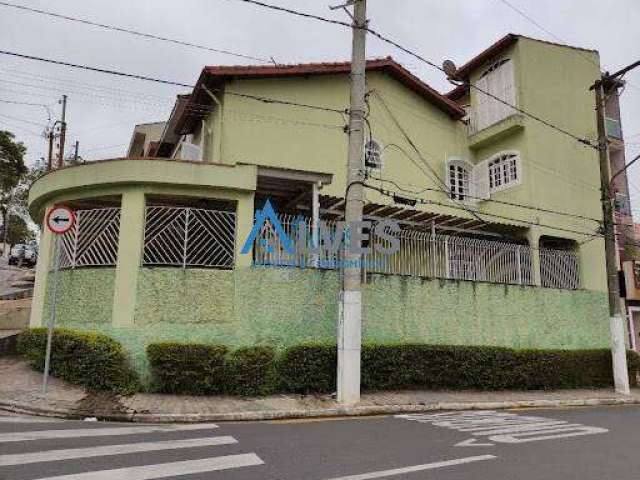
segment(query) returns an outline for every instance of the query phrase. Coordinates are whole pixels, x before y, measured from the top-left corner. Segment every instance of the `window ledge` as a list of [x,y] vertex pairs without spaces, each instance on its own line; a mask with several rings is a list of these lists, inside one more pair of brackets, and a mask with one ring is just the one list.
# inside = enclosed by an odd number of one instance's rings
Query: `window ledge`
[[472,150],[481,148],[502,138],[515,134],[524,128],[524,117],[520,114],[514,114],[474,134],[469,136],[469,146]]

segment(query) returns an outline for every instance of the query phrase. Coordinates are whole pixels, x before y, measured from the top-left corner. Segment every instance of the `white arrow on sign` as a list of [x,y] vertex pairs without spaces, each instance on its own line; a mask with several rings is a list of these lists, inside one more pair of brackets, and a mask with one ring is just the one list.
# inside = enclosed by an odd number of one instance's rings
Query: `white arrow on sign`
[[490,443],[478,443],[477,444],[478,440],[474,438],[470,438],[470,439],[460,442],[453,446],[460,447],[476,446],[485,447],[494,446],[494,444]]

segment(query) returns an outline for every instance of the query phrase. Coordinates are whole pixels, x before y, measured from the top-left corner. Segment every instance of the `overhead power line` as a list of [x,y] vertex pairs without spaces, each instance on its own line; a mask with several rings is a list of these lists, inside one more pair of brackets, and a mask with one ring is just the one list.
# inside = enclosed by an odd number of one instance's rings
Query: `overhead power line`
[[20,101],[8,100],[4,99],[0,99],[0,103],[12,104],[17,105],[35,106],[44,107],[48,107],[48,105],[41,103],[24,102]]
[[0,114],[0,117],[8,118],[8,119],[28,124],[39,127],[44,128],[47,126],[46,124],[37,122],[30,120],[18,117],[8,115],[4,114]]
[[223,49],[214,48],[209,46],[156,35],[118,26],[100,23],[85,19],[57,13],[26,6],[0,1],[0,6],[3,6],[29,12],[43,15],[99,28],[128,34],[145,38],[203,50],[255,61],[267,63],[273,62],[273,59],[266,59]]
[[[561,227],[529,221],[527,220],[498,214],[482,212],[482,214],[486,216],[504,220],[515,221],[526,225],[543,227],[565,232],[577,234],[592,237],[602,237],[601,233],[593,232],[588,232]],[[434,205],[461,210],[467,210],[464,208],[453,205],[435,201],[418,198],[409,199],[417,204]],[[398,196],[398,192],[378,187],[372,185],[364,184],[365,188],[375,191],[387,197],[393,198]]]
[[[555,34],[537,21],[525,12],[516,6],[511,3],[507,0],[497,0],[499,1],[522,17],[536,27],[550,36],[555,40],[563,44],[567,44],[568,42]],[[583,52],[579,50],[575,50],[576,54],[577,54],[590,63],[596,66],[600,69],[601,65]],[[627,81],[627,84],[634,88],[639,88]]]
[[[493,199],[487,199],[467,194],[466,193],[465,197],[475,200],[503,205],[512,206],[524,209],[563,216],[600,223],[603,220],[574,213],[567,212],[560,210],[556,210],[524,204]],[[374,180],[392,184],[397,189],[408,194],[417,195],[427,192],[443,193],[442,190],[433,188],[426,188],[418,190],[412,190],[403,187],[393,180],[385,179],[381,177],[371,176]]]
[[162,79],[160,79],[148,76],[122,72],[114,70],[94,67],[41,57],[3,50],[0,50],[0,54],[31,60],[44,62],[52,64],[102,73],[114,75],[122,77],[148,81],[169,85],[189,88],[193,88],[193,85]]
[[[540,123],[565,135],[582,144],[590,147],[594,149],[599,149],[598,145],[594,144],[589,140],[576,135],[557,125],[525,110],[509,103],[502,99],[469,82],[469,86],[497,101]],[[350,23],[336,20],[287,8],[265,3],[257,0],[235,0],[242,2],[255,5],[264,8],[306,18],[346,27],[350,29],[360,27],[355,27]],[[441,66],[386,36],[368,27],[364,27],[365,30],[380,40],[398,49],[437,70],[446,73]]]
[[[4,50],[0,50],[0,54],[12,56],[29,60],[37,61],[89,71],[146,81],[175,86],[190,88],[195,88],[191,85],[169,80],[156,78],[150,76],[135,74],[109,69],[51,59]],[[224,90],[225,94],[251,99],[265,103],[292,106],[336,113],[343,115],[347,112],[347,109],[341,109],[317,105],[300,103],[288,100],[256,95],[246,94]],[[213,90],[220,92],[222,90]]]

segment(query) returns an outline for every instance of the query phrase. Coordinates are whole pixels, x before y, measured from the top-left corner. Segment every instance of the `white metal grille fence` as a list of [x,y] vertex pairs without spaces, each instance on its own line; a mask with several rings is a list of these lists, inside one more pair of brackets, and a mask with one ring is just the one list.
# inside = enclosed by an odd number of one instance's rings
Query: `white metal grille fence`
[[[291,254],[286,251],[271,222],[267,219],[256,239],[254,247],[254,265],[310,267],[316,266],[327,269],[335,269],[339,267],[339,252],[333,255],[324,250],[319,255],[315,255],[311,252],[301,248],[296,248],[296,253]],[[285,232],[295,243],[306,242],[312,238],[312,223],[310,218],[283,214],[279,214],[278,218]],[[336,241],[336,230],[338,222],[322,220],[320,230],[330,235],[331,239],[324,239],[326,245],[326,240]]]
[[400,249],[396,254],[384,255],[374,250],[368,257],[366,264],[369,272],[429,277],[526,285],[532,284],[530,250],[528,246],[496,241],[441,235],[411,230],[404,230],[399,233]]
[[209,267],[232,268],[234,264],[236,216],[234,212],[180,207],[151,206],[146,208],[145,235],[143,261],[143,265],[166,265],[186,267]]
[[117,259],[120,219],[120,208],[101,208],[103,209],[75,210],[76,220],[74,227],[64,234],[61,239],[60,262],[60,268],[74,268],[96,266],[115,266]]
[[539,251],[540,257],[541,285],[546,287],[572,289],[576,289],[580,287],[580,277],[579,260],[578,255],[573,252],[567,251],[541,248]]
[[[506,242],[442,235],[413,230],[403,230],[396,235],[400,242],[400,248],[397,253],[386,255],[374,250],[362,260],[367,272],[389,274],[525,285],[533,284],[532,250],[529,246]],[[328,255],[325,250],[317,257],[311,252],[296,248],[296,254],[290,254],[285,251],[272,225],[266,222],[256,240],[254,248],[254,264],[261,265],[311,267],[334,269],[339,267],[340,255]],[[579,263],[577,254],[568,251],[540,249],[542,286],[570,289],[579,288]],[[300,238],[311,238],[311,223],[310,218],[279,214],[279,219],[286,234],[296,242]],[[328,231],[330,240],[335,241],[339,222],[322,220],[320,230]]]

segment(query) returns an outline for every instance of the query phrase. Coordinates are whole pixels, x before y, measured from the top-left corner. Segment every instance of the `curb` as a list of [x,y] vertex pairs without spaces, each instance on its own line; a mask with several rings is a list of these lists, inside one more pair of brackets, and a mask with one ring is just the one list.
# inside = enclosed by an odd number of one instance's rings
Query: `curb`
[[28,404],[0,400],[0,409],[16,413],[70,419],[79,419],[90,416],[106,421],[114,421],[148,423],[191,423],[221,421],[251,421],[338,417],[350,417],[443,411],[484,410],[494,410],[524,408],[548,408],[627,405],[640,405],[640,398],[597,398],[593,399],[535,400],[492,402],[442,402],[430,404],[384,405],[353,406],[319,409],[275,410],[205,414],[153,414],[130,412],[132,413],[111,413],[87,412],[50,408],[35,407]]

